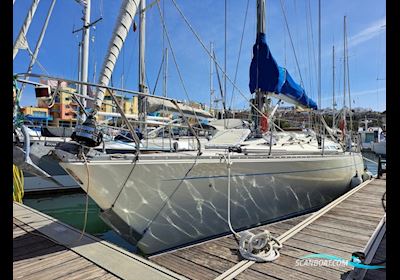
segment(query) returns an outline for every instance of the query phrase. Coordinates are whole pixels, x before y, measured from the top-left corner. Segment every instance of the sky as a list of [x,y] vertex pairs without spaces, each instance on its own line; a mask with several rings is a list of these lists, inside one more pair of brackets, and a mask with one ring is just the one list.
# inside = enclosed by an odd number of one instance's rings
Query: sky
[[[376,111],[386,111],[386,10],[385,1],[365,0],[337,0],[333,1],[321,0],[321,92],[322,108],[332,107],[333,81],[332,47],[335,46],[335,92],[337,108],[343,107],[343,17],[347,16],[347,32],[350,88],[352,107],[370,108]],[[318,0],[266,0],[266,38],[272,54],[279,65],[287,68],[291,75],[299,84],[302,79],[306,94],[317,102],[318,22]],[[226,44],[227,75],[233,82],[237,68],[236,85],[245,96],[244,97],[227,82],[227,107],[238,109],[248,108],[247,100],[251,97],[249,90],[249,68],[256,36],[256,0],[226,0],[227,5]],[[71,33],[82,26],[82,7],[78,2],[70,0],[57,0],[37,60],[32,72],[71,79],[78,79],[78,44],[81,39],[81,33]],[[171,0],[161,0],[160,5],[164,12],[164,19],[176,60],[191,101],[210,104],[210,58],[184,21]],[[169,49],[167,73],[167,96],[188,101],[179,78],[171,50],[165,38],[164,42],[161,22],[157,5],[153,5],[146,11],[146,72],[149,89],[153,92],[165,47]],[[175,0],[205,45],[213,43],[218,63],[224,68],[225,44],[225,0],[214,0],[192,1]],[[90,31],[89,80],[97,83],[122,0],[92,0],[91,22],[103,17]],[[138,90],[138,32],[131,28],[114,70],[112,82],[114,86]],[[41,0],[27,35],[29,45],[33,52],[51,2],[51,0]],[[13,12],[13,37],[15,41],[31,4],[32,0],[15,0]],[[13,73],[26,72],[29,64],[29,53],[21,49],[14,60]],[[26,88],[21,101],[21,106],[36,105],[35,96],[32,88]],[[215,94],[219,99],[220,93],[215,69],[212,78]],[[160,77],[154,94],[162,96],[162,75]],[[237,65],[242,34],[243,38],[239,61]],[[286,26],[284,12],[287,19],[290,37]],[[294,52],[299,60],[297,68]],[[135,21],[138,26],[138,20],[136,16]]]

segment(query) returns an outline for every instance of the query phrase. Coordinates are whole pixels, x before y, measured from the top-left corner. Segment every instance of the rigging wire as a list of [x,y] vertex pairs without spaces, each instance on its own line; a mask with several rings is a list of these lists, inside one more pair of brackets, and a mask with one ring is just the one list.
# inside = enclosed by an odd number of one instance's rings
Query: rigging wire
[[[132,64],[133,59],[134,55],[133,57],[134,52],[132,51],[130,55],[129,62],[127,68],[128,66],[127,72],[125,78],[124,84],[127,84],[128,77],[131,75],[129,75],[130,73],[131,67],[133,63]],[[136,45],[138,40],[138,36],[135,36],[134,40],[133,45]]]
[[291,44],[295,59],[297,68],[299,74],[301,86],[305,87],[304,86],[304,85],[302,77],[298,60],[294,46],[293,40],[291,35],[287,19],[285,9],[283,4],[283,0],[280,0],[281,7],[282,11],[285,21],[286,26],[290,40]]
[[[35,62],[39,65],[39,66],[42,70],[44,72],[48,75],[49,75],[49,73],[45,68],[40,62],[38,58],[37,57]],[[29,47],[30,46],[27,46],[27,50],[30,56],[33,58],[34,54],[33,53]]]
[[[384,79],[379,78],[381,77],[380,76],[381,62],[386,60],[379,59],[379,55],[381,54],[382,36],[382,32],[381,34],[380,32],[378,42],[379,40],[378,47],[378,55],[376,56],[377,60],[377,69],[376,86],[376,98],[377,111],[379,111],[379,81]],[[384,53],[383,51],[382,53]]]
[[232,85],[246,101],[252,107],[262,116],[267,117],[264,113],[260,111],[257,107],[253,105],[243,92],[240,89],[224,71],[220,65],[208,49],[198,34],[194,29],[182,11],[177,4],[175,0],[172,0],[173,3],[175,7],[193,34],[199,42],[205,51],[208,55],[215,63],[215,64],[219,69],[225,75],[227,79]]
[[[244,35],[247,19],[249,4],[250,0],[247,0],[247,2],[245,14],[243,25],[243,28],[240,41],[239,52],[237,61],[236,66],[235,74],[234,78],[234,82],[235,84],[237,80],[237,76],[239,65],[241,54],[242,46]],[[231,99],[230,103],[229,108],[232,108],[232,106],[234,98],[234,93],[235,89],[233,86],[232,91]]]
[[308,0],[308,12],[310,21],[311,39],[312,51],[313,55],[314,69],[314,80],[317,76],[317,70],[316,53],[315,48],[313,27],[312,18],[311,7],[310,0]]
[[[224,73],[225,71],[224,78],[224,100],[224,104],[226,104],[227,88],[226,78],[227,68],[227,0],[225,0],[224,3],[224,22],[225,20],[224,29]],[[226,112],[224,112],[224,119],[226,119]]]
[[165,58],[164,51],[163,53],[162,60],[159,68],[157,76],[154,87],[152,94],[153,95],[155,95],[155,93],[157,86],[160,75],[164,65],[164,58],[165,60],[164,56]]
[[310,29],[310,20],[306,2],[305,1],[306,21],[307,39],[307,48],[308,66],[308,71],[307,71],[309,83],[309,90],[311,98],[314,98],[314,93],[313,89],[312,76],[311,57],[311,49],[310,36],[311,38],[309,27]]
[[[168,31],[167,31],[164,19],[162,15],[162,11],[159,3],[157,0],[157,5],[159,13],[163,27],[163,29],[165,32],[166,37],[173,59],[182,87],[187,98],[190,103],[189,93],[188,95],[188,93],[182,76],[177,62],[176,60],[175,53],[172,47],[172,44],[169,37]],[[193,112],[197,122],[198,122],[201,128],[203,129],[203,127],[194,109],[195,108],[192,108],[192,112]]]

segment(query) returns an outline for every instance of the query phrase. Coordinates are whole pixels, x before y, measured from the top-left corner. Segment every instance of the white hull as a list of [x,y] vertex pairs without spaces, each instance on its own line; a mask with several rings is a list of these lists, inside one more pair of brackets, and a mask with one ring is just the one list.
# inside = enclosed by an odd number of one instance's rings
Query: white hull
[[386,141],[384,141],[377,143],[373,143],[372,146],[371,150],[375,153],[379,155],[386,155]]
[[[126,239],[136,244],[140,250],[146,254],[153,254],[228,233],[227,212],[227,196],[228,172],[226,162],[217,157],[203,155],[193,165],[193,158],[170,156],[164,159],[142,155],[129,178],[127,178],[133,166],[131,160],[111,160],[105,161],[95,160],[88,163],[90,178],[89,196],[104,210],[102,217],[118,232]],[[363,171],[363,162],[361,154],[347,154],[328,155],[271,157],[262,156],[252,157],[239,154],[232,156],[231,197],[232,224],[235,229],[243,229],[269,222],[323,206],[348,190],[352,178],[357,172],[360,176]],[[83,189],[87,192],[87,170],[82,162],[59,163],[73,176],[79,179]]]

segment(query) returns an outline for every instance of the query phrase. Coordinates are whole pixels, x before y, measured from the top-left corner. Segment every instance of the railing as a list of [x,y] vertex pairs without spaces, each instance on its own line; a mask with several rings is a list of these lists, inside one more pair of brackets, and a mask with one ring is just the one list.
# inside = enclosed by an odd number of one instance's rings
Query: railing
[[[187,126],[190,130],[192,134],[196,139],[198,146],[198,154],[201,154],[201,143],[195,130],[189,122],[185,115],[182,111],[179,105],[179,101],[172,98],[165,97],[161,96],[151,95],[146,93],[114,87],[97,84],[94,83],[84,82],[52,76],[35,74],[31,73],[19,73],[14,75],[14,79],[19,82],[24,84],[28,84],[36,86],[43,86],[43,84],[39,82],[29,81],[31,80],[24,80],[27,76],[35,78],[44,79],[42,78],[60,81],[64,81],[70,84],[85,85],[94,87],[98,90],[99,89],[107,89],[114,103],[117,110],[126,126],[129,130],[134,140],[136,145],[137,155],[141,154],[140,153],[140,141],[138,136],[136,132],[133,128],[131,124],[128,120],[115,95],[114,92],[119,92],[138,96],[149,97],[163,100],[172,102],[176,107]],[[83,98],[89,100],[95,101],[98,99],[91,97],[82,95],[65,91],[65,92],[77,97]],[[77,100],[81,108],[86,115],[87,113],[81,105],[79,101]]]

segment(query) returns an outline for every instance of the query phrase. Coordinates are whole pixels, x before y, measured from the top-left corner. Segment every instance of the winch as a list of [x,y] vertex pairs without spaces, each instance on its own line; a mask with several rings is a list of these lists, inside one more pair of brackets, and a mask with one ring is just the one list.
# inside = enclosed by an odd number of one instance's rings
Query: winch
[[89,115],[85,121],[81,124],[80,125],[76,125],[75,129],[71,136],[71,139],[79,143],[89,147],[94,147],[99,146],[102,141],[103,136],[100,130],[97,128],[96,123],[95,117],[93,115]]

